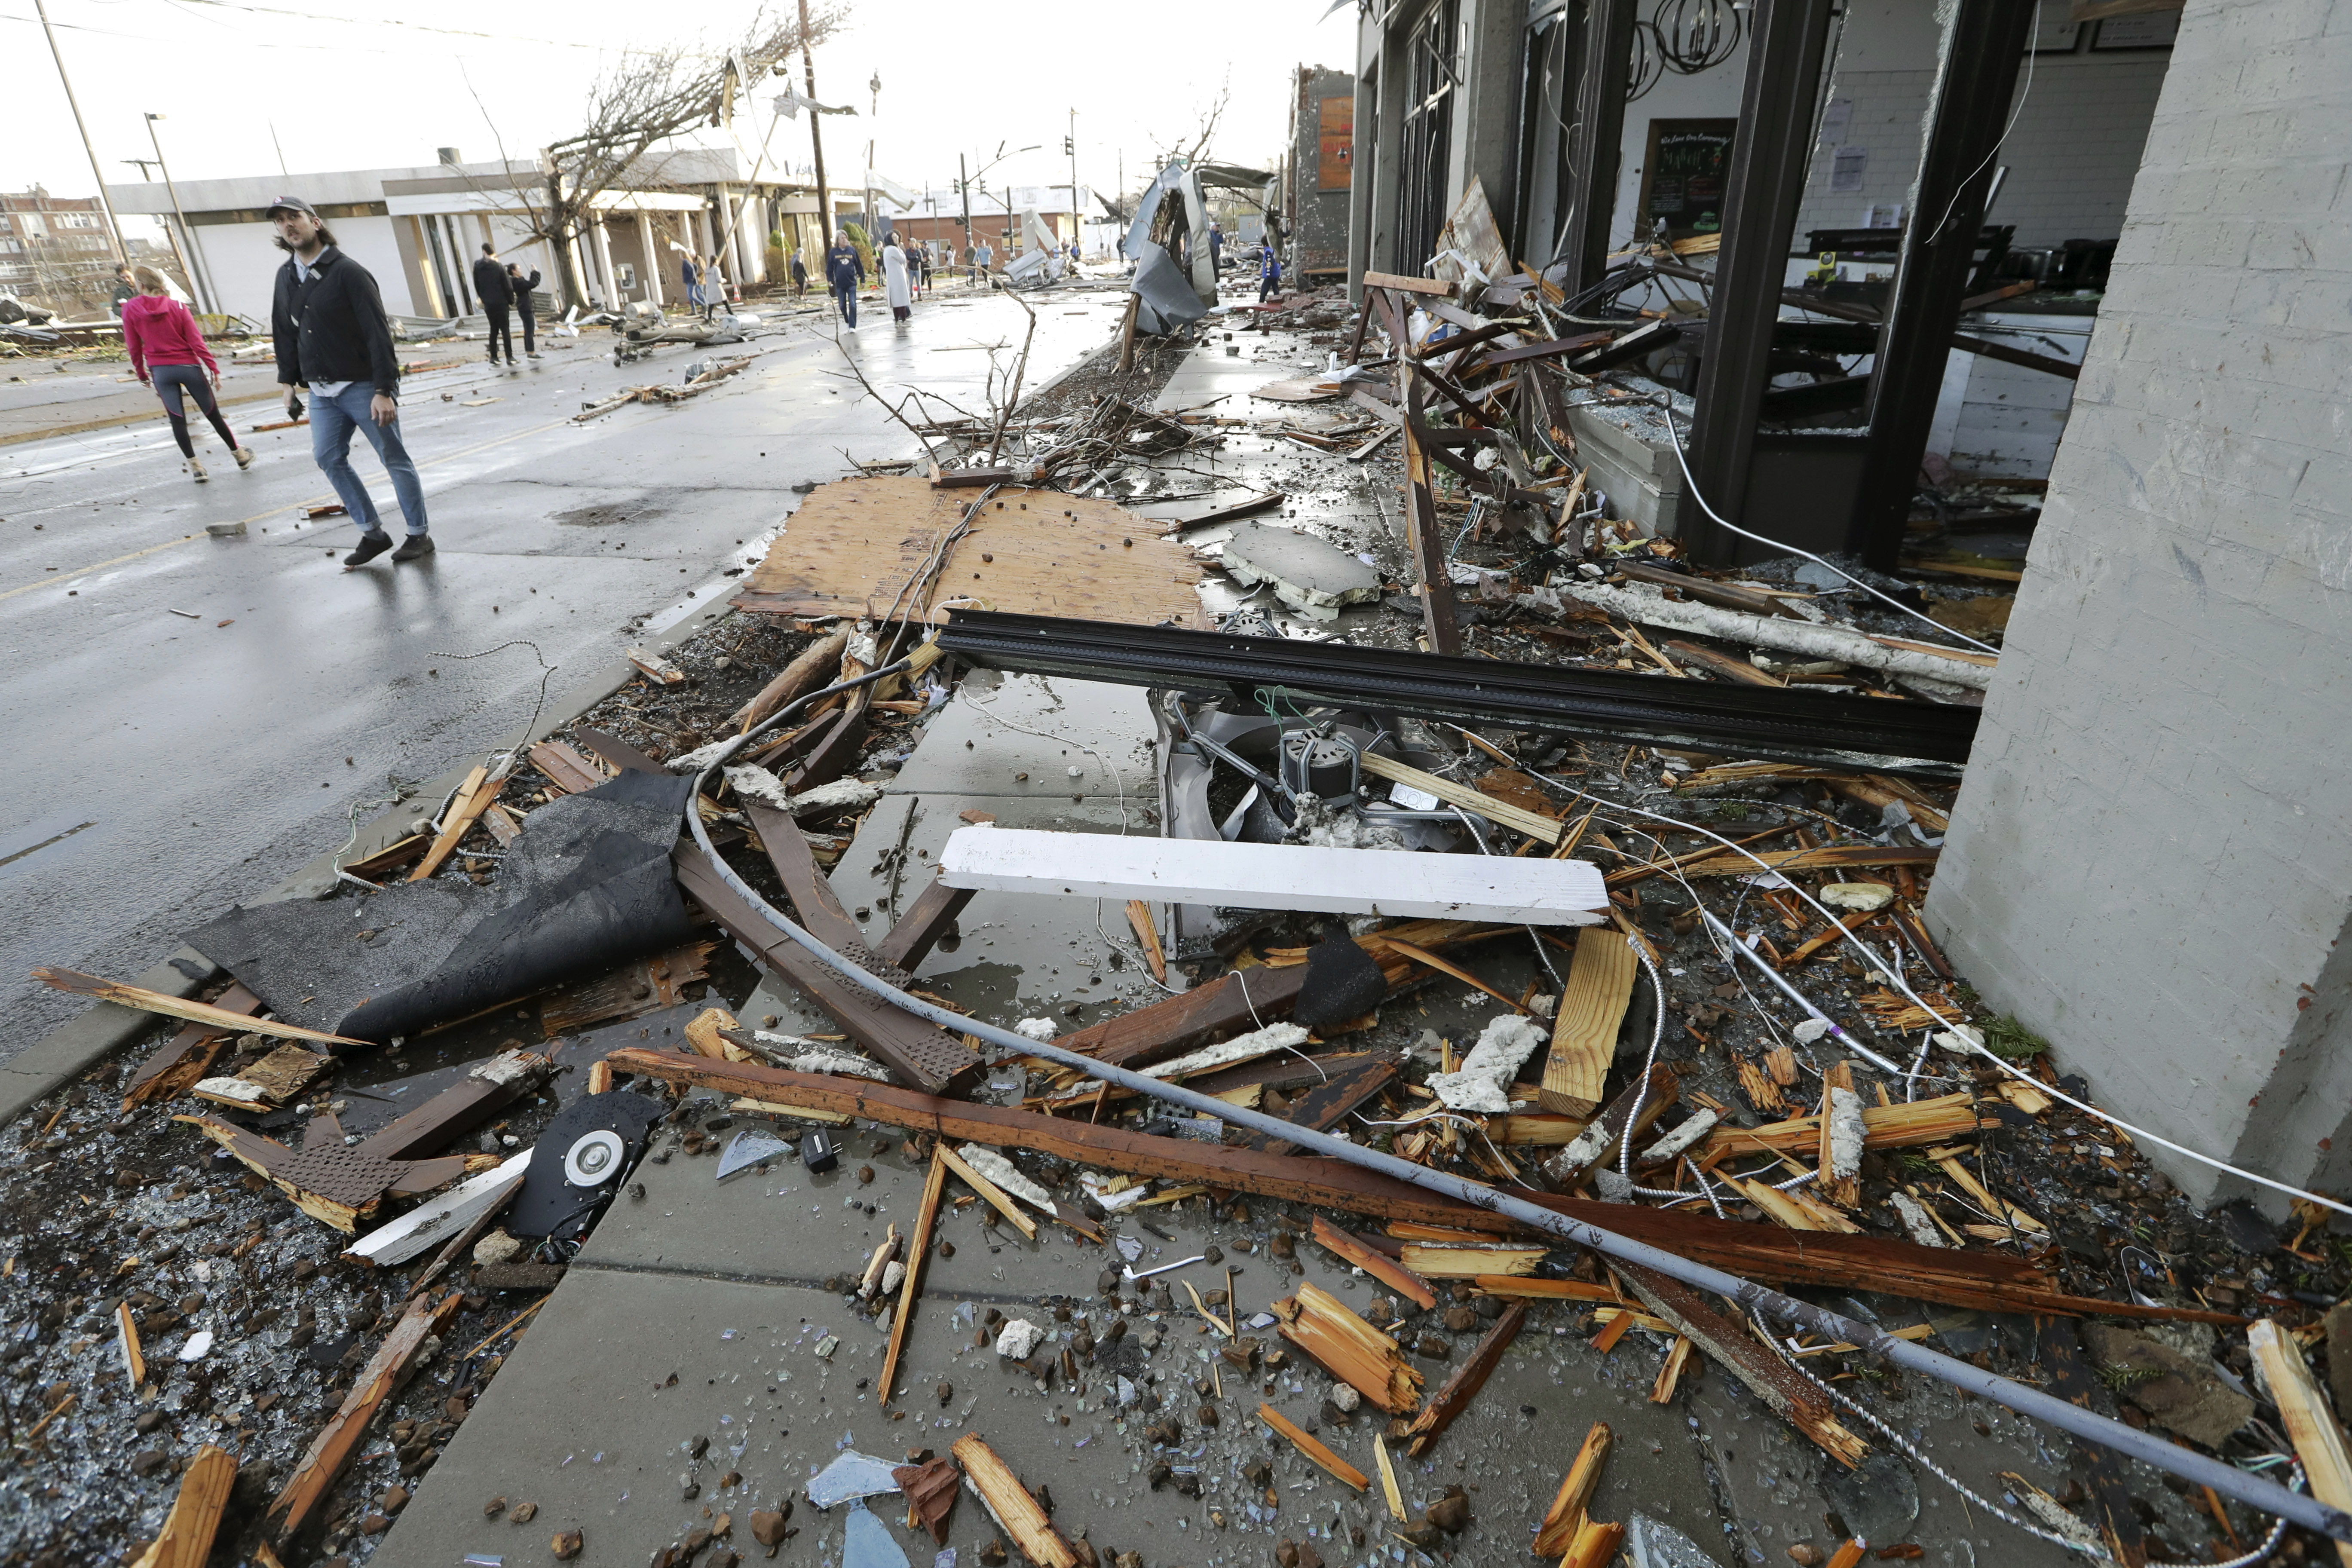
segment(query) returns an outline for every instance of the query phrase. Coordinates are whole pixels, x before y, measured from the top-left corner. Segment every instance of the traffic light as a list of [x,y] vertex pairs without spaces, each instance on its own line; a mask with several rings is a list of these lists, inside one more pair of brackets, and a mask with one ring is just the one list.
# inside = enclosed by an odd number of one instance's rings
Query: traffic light
[[1066,134],[1063,140],[1063,152],[1066,157],[1074,155],[1073,139]]

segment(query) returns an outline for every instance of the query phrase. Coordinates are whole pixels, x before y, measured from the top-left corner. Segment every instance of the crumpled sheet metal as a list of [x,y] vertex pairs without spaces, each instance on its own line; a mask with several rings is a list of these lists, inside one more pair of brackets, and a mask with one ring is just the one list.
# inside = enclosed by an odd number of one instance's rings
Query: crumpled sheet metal
[[1142,240],[1129,290],[1138,297],[1137,331],[1154,335],[1165,334],[1180,325],[1203,318],[1209,311],[1191,281],[1164,247],[1148,240]]
[[679,944],[692,934],[669,860],[692,780],[630,772],[533,811],[489,884],[481,887],[446,878],[394,884],[356,897],[242,906],[187,934],[189,943],[239,979],[282,1019],[361,1039],[388,1041]]

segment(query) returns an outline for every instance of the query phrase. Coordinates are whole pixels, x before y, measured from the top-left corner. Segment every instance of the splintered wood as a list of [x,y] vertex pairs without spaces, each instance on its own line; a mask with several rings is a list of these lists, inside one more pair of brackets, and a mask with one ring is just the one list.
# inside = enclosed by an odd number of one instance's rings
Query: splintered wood
[[733,602],[738,608],[802,616],[901,618],[951,597],[977,601],[997,611],[1202,628],[1209,624],[1194,588],[1203,573],[1186,548],[1160,537],[1158,522],[1136,517],[1114,503],[1055,491],[1006,489],[979,506],[968,531],[947,550],[931,586],[921,582],[934,552],[963,519],[973,492],[935,488],[917,476],[840,479],[810,494]]
[[1336,1298],[1312,1284],[1302,1283],[1295,1296],[1272,1302],[1269,1309],[1278,1320],[1278,1332],[1332,1374],[1357,1389],[1366,1399],[1392,1415],[1408,1414],[1418,1405],[1423,1374],[1406,1363],[1398,1342],[1372,1327]]
[[182,1478],[179,1492],[156,1540],[128,1568],[203,1568],[211,1553],[218,1527],[237,1473],[236,1456],[209,1443],[202,1447]]
[[445,1328],[462,1302],[462,1293],[452,1291],[435,1303],[413,1303],[362,1371],[336,1414],[316,1436],[267,1514],[266,1526],[281,1542],[299,1532],[358,1448],[374,1415],[408,1380],[425,1344]]
[[1299,1427],[1270,1405],[1262,1403],[1258,1414],[1264,1423],[1293,1444],[1300,1453],[1339,1480],[1360,1492],[1369,1490],[1370,1478],[1345,1461],[1325,1445]]
[[1567,1551],[1572,1542],[1596,1489],[1613,1437],[1607,1424],[1596,1422],[1589,1432],[1540,1525],[1531,1551],[1546,1558]]
[[1030,1561],[1043,1568],[1077,1568],[1080,1559],[1068,1542],[1055,1531],[1045,1511],[1011,1469],[979,1436],[968,1434],[952,1445],[951,1453],[992,1517]]
[[1546,1109],[1572,1117],[1588,1117],[1601,1103],[1619,1031],[1639,973],[1639,961],[1632,947],[1621,935],[1590,927],[1579,931],[1572,965],[1558,1005],[1552,1038],[1538,1097]]
[[1432,1398],[1406,1429],[1410,1455],[1418,1458],[1479,1392],[1525,1324],[1528,1310],[1523,1303],[1511,1304],[1462,1364]]

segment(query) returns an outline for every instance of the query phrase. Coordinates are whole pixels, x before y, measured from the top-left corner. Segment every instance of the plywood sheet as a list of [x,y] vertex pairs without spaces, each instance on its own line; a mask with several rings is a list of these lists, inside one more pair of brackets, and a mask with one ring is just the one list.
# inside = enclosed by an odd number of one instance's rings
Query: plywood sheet
[[[1186,549],[1158,535],[1164,524],[1136,516],[1115,503],[1053,491],[1007,488],[984,503],[970,531],[951,548],[930,595],[932,621],[945,618],[938,605],[962,597],[1003,612],[1206,628],[1209,623],[1194,587],[1203,573]],[[738,608],[798,616],[884,616],[976,497],[970,489],[936,489],[920,477],[880,477],[838,480],[810,494],[733,602]]]

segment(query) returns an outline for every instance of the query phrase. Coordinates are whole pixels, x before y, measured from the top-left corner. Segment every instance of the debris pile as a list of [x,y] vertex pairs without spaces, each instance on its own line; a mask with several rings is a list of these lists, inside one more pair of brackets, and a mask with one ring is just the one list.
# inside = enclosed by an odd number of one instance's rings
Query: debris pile
[[[2351,1268],[2314,1203],[2290,1235],[2246,1205],[2200,1218],[2036,1038],[1981,1006],[1921,919],[1990,656],[1889,624],[1843,587],[1703,573],[1608,509],[1563,422],[1568,405],[1673,400],[1628,374],[1656,327],[1588,328],[1537,278],[1467,283],[1376,277],[1339,359],[1336,297],[1220,313],[1327,369],[1285,380],[1361,412],[1327,426],[1145,407],[1135,395],[1022,412],[1015,373],[988,414],[922,419],[930,471],[826,484],[745,578],[738,609],[551,738],[490,756],[315,905],[234,912],[197,943],[229,976],[196,1004],[61,971],[50,982],[171,1019],[142,1061],[105,1065],[9,1131],[6,1417],[24,1563],[107,1561],[143,1540],[194,1563],[216,1537],[253,1561],[364,1557],[415,1489],[600,1223],[655,1224],[645,1192],[781,1195],[793,1163],[875,1226],[806,1269],[845,1315],[799,1327],[815,1363],[882,1362],[838,1397],[866,1432],[903,1420],[903,1455],[837,1444],[820,1465],[704,1479],[692,1444],[673,1564],[783,1552],[896,1568],[914,1542],[1048,1565],[1496,1561],[1527,1548],[1572,1565],[1754,1559],[1758,1453],[1830,1501],[1774,1547],[1798,1563],[1911,1558],[1962,1529],[1916,1495],[1948,1479],[1974,1511],[2125,1563],[2324,1551],[2227,1497],[2085,1440],[2070,1457],[1979,1390],[1889,1353],[1915,1343],[2169,1437],[2158,1452],[2344,1484],[2343,1439],[2307,1361],[2344,1385]],[[1160,835],[1047,831],[968,811],[893,922],[845,909],[828,877],[980,673],[1145,688]],[[1151,1000],[1015,1018],[942,1006],[918,977],[976,896],[1125,915],[1102,949]],[[1613,1490],[1631,1423],[1719,1399],[1754,1427],[1710,1436],[1695,1541]],[[1401,534],[1378,552],[1254,517],[1331,484],[1375,485],[1393,440]],[[1066,1482],[1064,1433],[1108,1445],[1187,1530],[1141,1540],[1118,1498]],[[926,1289],[964,1215],[1007,1263],[989,1300]],[[481,1511],[569,1561],[613,1524],[551,1519],[509,1490]],[[965,1427],[983,1380],[1035,1401],[1048,1441]],[[1139,508],[1198,468],[1208,511],[1153,521]],[[1527,1447],[1538,1396],[1573,1421],[1557,1453]],[[831,1021],[813,1031],[748,1005],[762,987]],[[1747,1281],[1735,1300],[1675,1277],[1676,1259]],[[788,1251],[824,1234],[786,1204],[770,1224]],[[1571,1357],[1620,1409],[1559,1391]],[[1919,1445],[1927,1422],[1988,1446]]]

